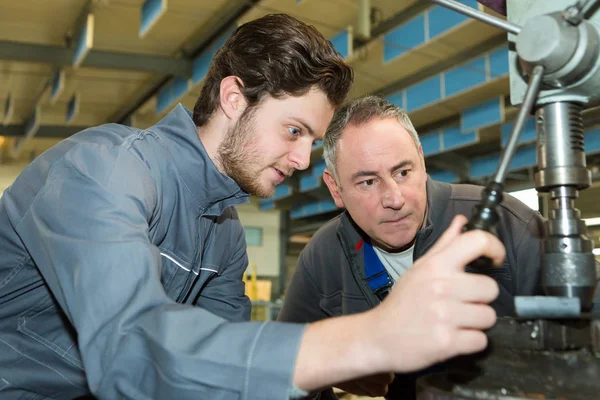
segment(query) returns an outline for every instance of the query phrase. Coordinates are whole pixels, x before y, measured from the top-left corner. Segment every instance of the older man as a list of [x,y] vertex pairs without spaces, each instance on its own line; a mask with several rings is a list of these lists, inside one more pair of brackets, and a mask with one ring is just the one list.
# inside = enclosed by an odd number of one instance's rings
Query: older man
[[[419,137],[406,113],[394,105],[377,97],[366,97],[352,102],[336,112],[325,136],[324,143],[327,167],[323,177],[337,206],[347,210],[320,228],[301,254],[280,315],[282,321],[311,322],[335,316],[358,313],[375,307],[382,301],[398,278],[411,268],[414,261],[423,256],[440,237],[457,214],[471,215],[473,206],[480,202],[482,186],[443,183],[431,179],[427,174]],[[500,286],[500,295],[492,305],[499,316],[513,314],[513,296],[536,294],[539,275],[540,241],[543,220],[540,215],[507,194],[499,210],[498,235],[506,248],[507,257],[503,266],[484,271],[473,271],[491,276]],[[338,385],[351,391],[367,394],[380,393],[387,383],[386,376],[376,376],[372,379]],[[399,376],[390,387],[389,396],[407,398],[414,392],[414,380]],[[438,292],[461,291],[461,282],[457,280],[452,286],[439,285]],[[458,314],[449,318],[462,318]]]

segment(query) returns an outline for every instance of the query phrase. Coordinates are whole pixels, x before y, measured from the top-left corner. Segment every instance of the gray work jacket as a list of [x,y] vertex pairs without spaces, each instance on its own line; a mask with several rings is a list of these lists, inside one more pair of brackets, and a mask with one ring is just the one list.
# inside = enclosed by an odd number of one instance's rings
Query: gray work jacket
[[[368,238],[352,220],[348,213],[344,212],[330,221],[318,230],[301,253],[279,317],[280,321],[311,322],[331,317],[367,311],[381,302],[370,288],[365,276],[364,261],[361,243]],[[495,268],[484,272],[497,281],[500,287],[500,296],[493,304],[499,316],[511,315],[513,311],[513,296],[537,294],[540,269],[540,257],[543,222],[542,216],[511,196],[506,196],[499,210],[500,220],[497,227],[499,237],[506,247],[506,260],[502,268]],[[428,212],[425,225],[417,234],[413,256],[415,260],[423,256],[447,228],[456,214],[471,216],[473,207],[480,201],[482,186],[443,183],[428,178],[427,185]],[[395,388],[393,384],[390,388],[390,398],[410,398],[414,388]],[[321,398],[330,398],[331,391],[323,393]]]
[[233,206],[249,201],[247,196],[234,181],[219,172],[204,150],[189,111],[179,105],[168,116],[146,131],[113,124],[88,129],[59,143],[32,162],[0,199],[0,399],[74,398],[91,394],[103,399],[283,399],[288,397],[298,347],[305,325],[295,324],[249,322],[250,306],[241,277],[248,264],[243,230]]

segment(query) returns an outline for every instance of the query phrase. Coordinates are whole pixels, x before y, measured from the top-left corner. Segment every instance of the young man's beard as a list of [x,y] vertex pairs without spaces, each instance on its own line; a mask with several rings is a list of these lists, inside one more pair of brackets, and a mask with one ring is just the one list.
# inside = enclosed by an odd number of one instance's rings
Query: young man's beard
[[256,148],[256,133],[254,123],[255,106],[246,109],[236,124],[236,125],[229,129],[223,141],[218,148],[218,157],[226,174],[237,183],[245,192],[258,197],[267,198],[273,195],[274,188],[263,188],[260,183],[260,174],[263,170],[260,166],[261,155],[259,149]]

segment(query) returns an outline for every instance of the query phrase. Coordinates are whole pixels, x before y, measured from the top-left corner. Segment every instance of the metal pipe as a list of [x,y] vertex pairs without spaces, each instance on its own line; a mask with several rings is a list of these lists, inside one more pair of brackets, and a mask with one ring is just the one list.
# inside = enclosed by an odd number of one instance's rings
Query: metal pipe
[[520,135],[530,112],[535,103],[542,79],[544,70],[543,66],[537,66],[533,69],[529,83],[522,104],[512,129],[507,145],[496,172],[494,179],[495,182],[499,183],[503,182],[507,171],[516,149]]
[[515,24],[485,13],[479,11],[475,9],[462,4],[454,0],[429,0],[439,5],[440,5],[487,24],[503,30],[514,35],[518,35],[521,31],[521,27]]

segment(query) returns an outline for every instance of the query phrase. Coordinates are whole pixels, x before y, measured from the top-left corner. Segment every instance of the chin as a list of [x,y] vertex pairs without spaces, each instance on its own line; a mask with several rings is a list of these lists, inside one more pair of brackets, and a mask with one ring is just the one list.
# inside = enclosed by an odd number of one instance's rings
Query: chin
[[262,185],[258,186],[252,195],[262,198],[266,199],[272,197],[274,194],[276,186],[272,184],[267,184],[269,185]]

